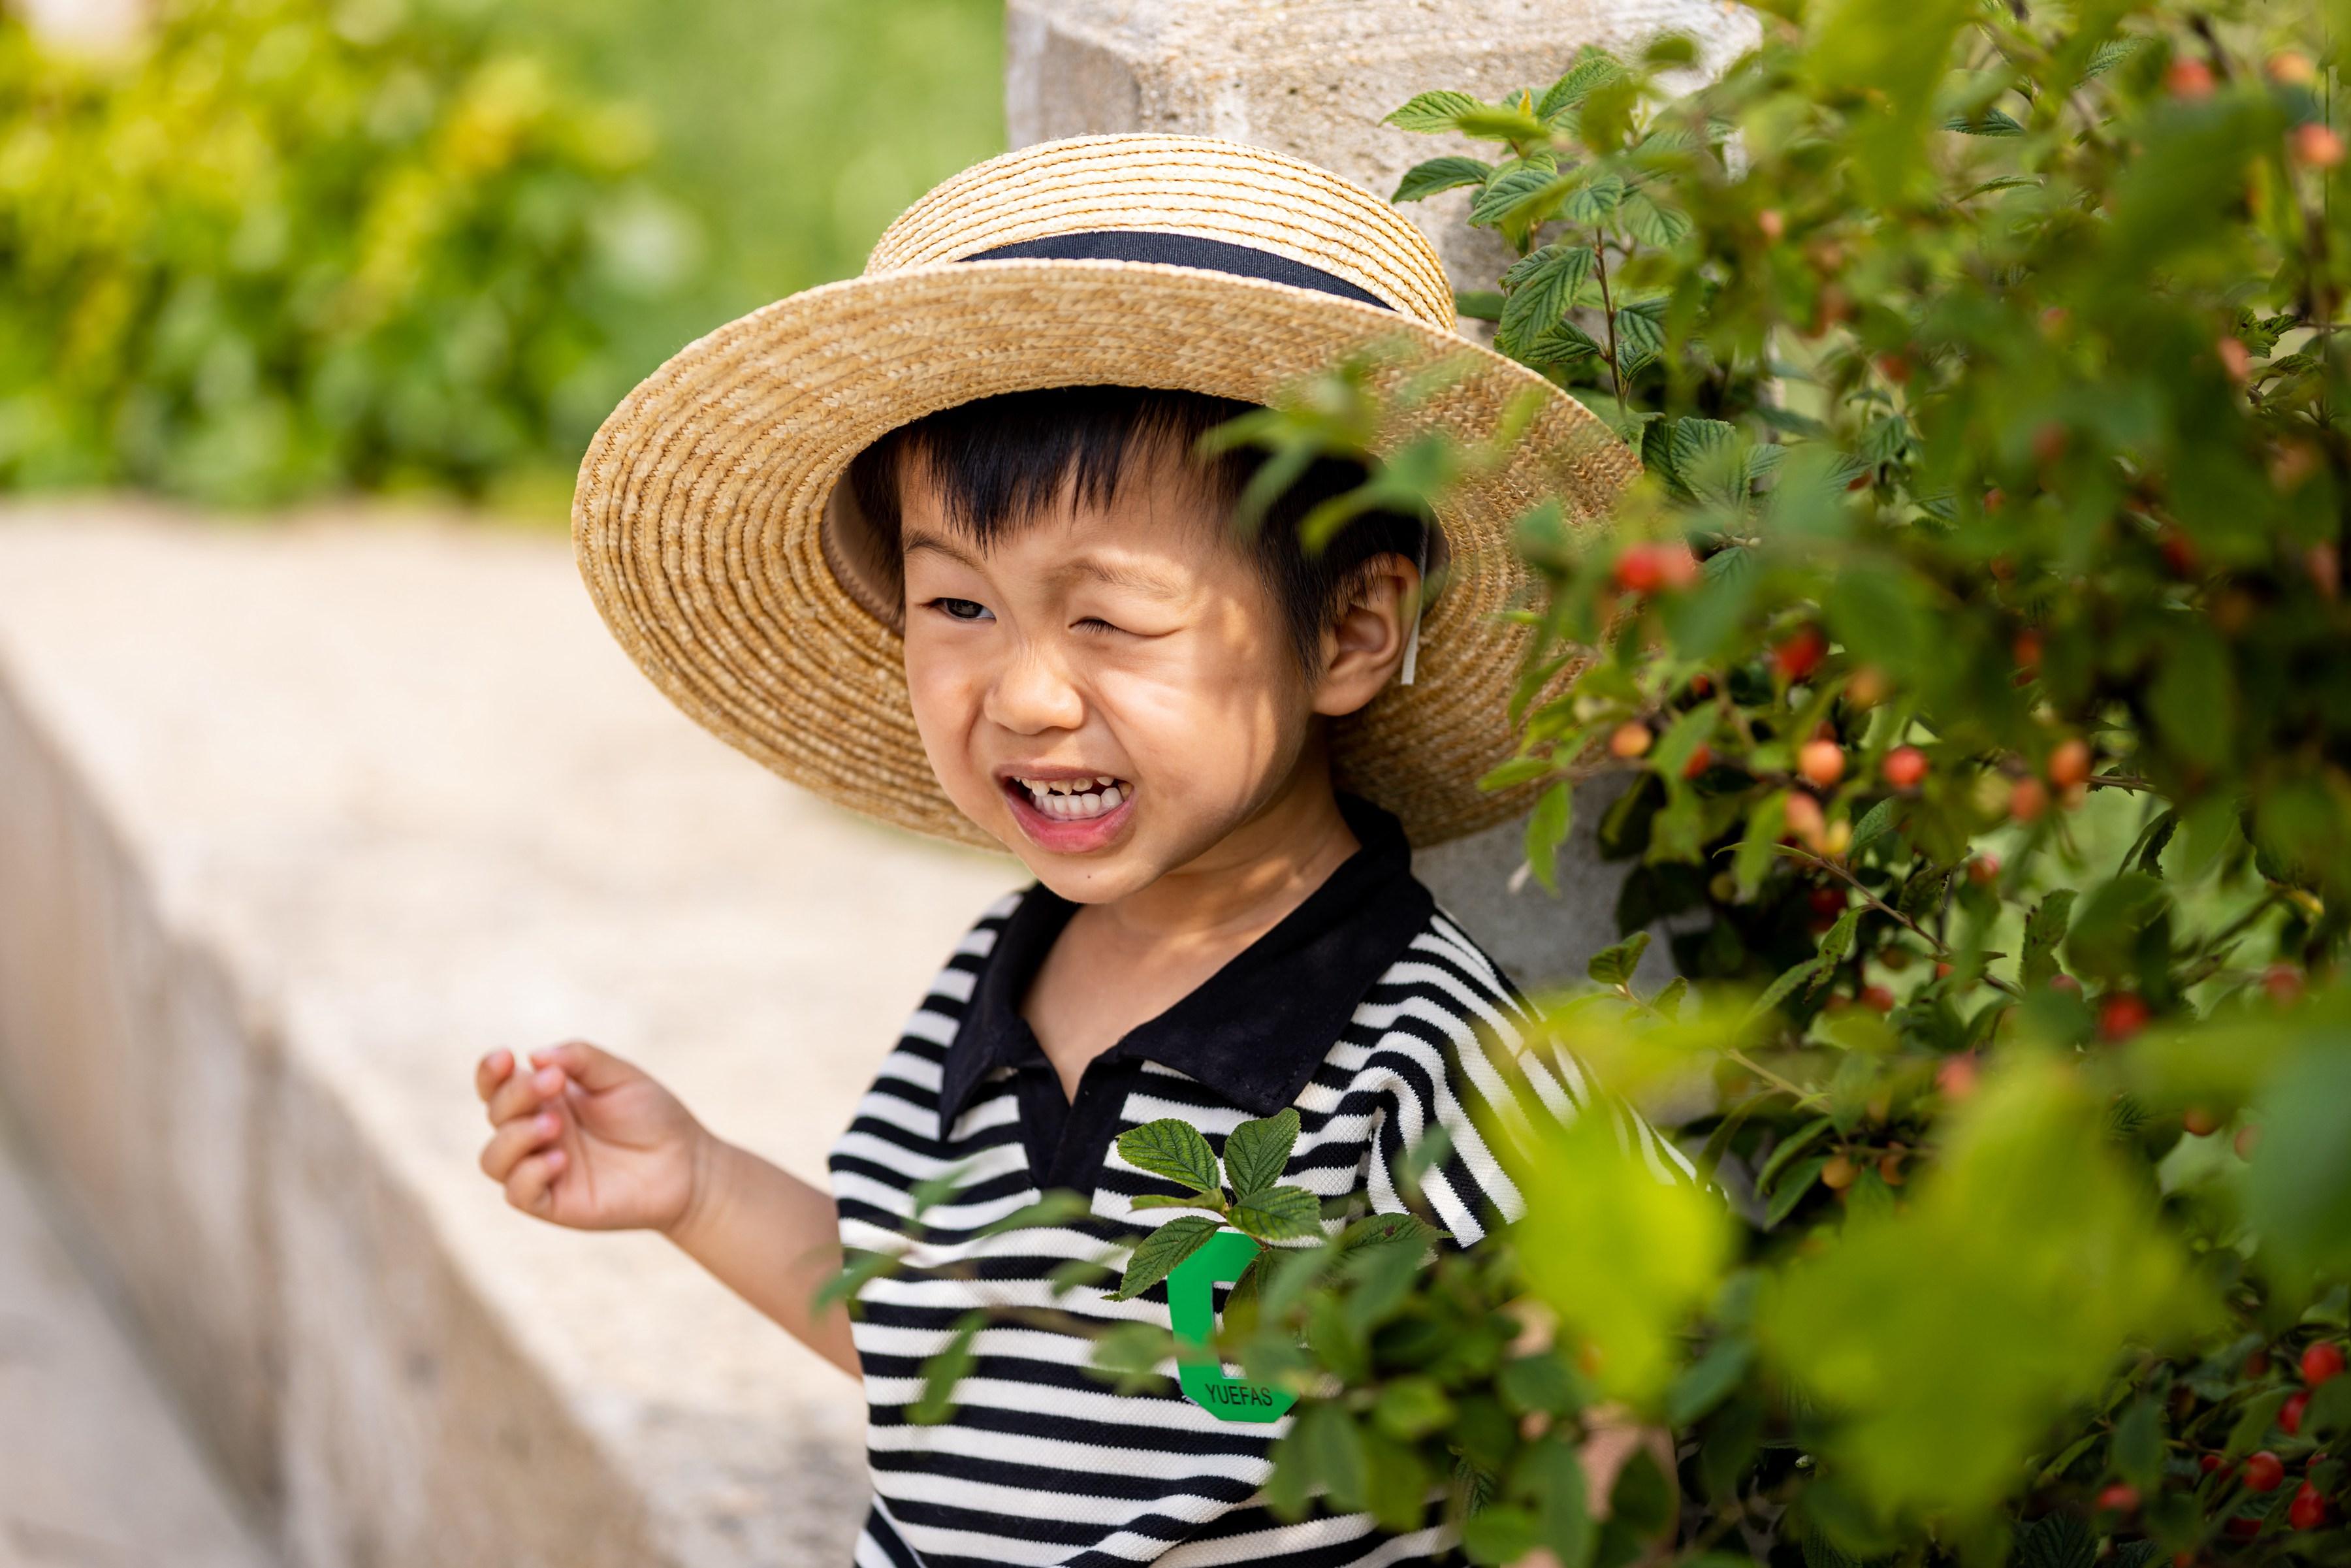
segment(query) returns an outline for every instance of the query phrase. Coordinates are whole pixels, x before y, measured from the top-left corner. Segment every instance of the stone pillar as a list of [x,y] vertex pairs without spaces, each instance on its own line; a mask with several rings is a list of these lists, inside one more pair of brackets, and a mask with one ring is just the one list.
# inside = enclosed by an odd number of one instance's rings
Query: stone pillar
[[[1418,91],[1452,88],[1492,101],[1522,86],[1541,92],[1587,43],[1625,52],[1668,30],[1698,40],[1701,69],[1719,69],[1758,37],[1753,14],[1728,0],[1007,0],[1007,122],[1012,146],[1079,134],[1142,131],[1227,137],[1310,159],[1386,197],[1407,169],[1427,157],[1491,152],[1464,139],[1406,134],[1381,120]],[[1579,792],[1576,830],[1562,857],[1563,894],[1558,900],[1520,877],[1521,828],[1511,823],[1419,856],[1419,873],[1516,977],[1531,984],[1579,976],[1589,953],[1616,939],[1613,911],[1625,870],[1598,859],[1592,831],[1614,788],[1601,785]],[[1498,237],[1464,223],[1470,193],[1462,189],[1402,209],[1433,239],[1458,288],[1490,288],[1509,259]],[[1661,941],[1643,968],[1663,973]]]

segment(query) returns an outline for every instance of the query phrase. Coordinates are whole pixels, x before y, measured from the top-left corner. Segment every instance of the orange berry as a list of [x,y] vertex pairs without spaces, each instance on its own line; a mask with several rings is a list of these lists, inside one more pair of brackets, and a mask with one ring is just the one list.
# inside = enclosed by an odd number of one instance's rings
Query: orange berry
[[2214,90],[2215,79],[2210,68],[2203,61],[2189,57],[2174,59],[2167,73],[2167,87],[2173,96],[2190,100],[2209,98]]
[[2090,777],[2092,763],[2091,752],[2086,743],[2078,737],[2069,737],[2058,745],[2051,753],[2047,769],[2049,781],[2061,789],[2070,789],[2084,783]]
[[1698,564],[1687,545],[1645,541],[1630,545],[1621,553],[1614,566],[1614,580],[1620,591],[1647,595],[1662,588],[1680,589],[1688,586],[1698,576]]
[[1802,681],[1816,669],[1826,652],[1826,639],[1817,628],[1805,625],[1774,646],[1771,656],[1774,667],[1782,676],[1792,683]]
[[2271,79],[2283,85],[2306,87],[2316,80],[2315,68],[2307,57],[2294,51],[2281,51],[2271,56],[2265,63],[2265,69]]
[[1971,858],[1968,863],[1967,873],[1970,880],[1980,886],[1990,886],[1995,883],[2001,868],[2001,863],[1997,854],[1984,853]]
[[1696,779],[1712,765],[1713,758],[1709,746],[1700,742],[1693,750],[1681,769],[1681,777],[1686,780]]
[[1611,734],[1609,747],[1612,754],[1621,759],[1637,758],[1647,752],[1653,742],[1653,733],[1647,726],[1638,721],[1626,721]]
[[1894,749],[1881,761],[1881,774],[1890,788],[1906,791],[1917,789],[1928,774],[1929,764],[1926,754],[1917,747],[1906,745]]
[[2248,382],[2252,369],[2252,354],[2244,343],[2234,336],[2223,336],[2215,341],[2215,351],[2225,371],[2232,381],[2241,385]]
[[2258,1124],[2249,1123],[2240,1127],[2232,1141],[2232,1148],[2240,1159],[2251,1160],[2259,1145],[2262,1130]]
[[1889,1186],[1898,1186],[1904,1184],[1903,1155],[1899,1151],[1887,1153],[1878,1163],[1878,1172],[1881,1178]]
[[1785,220],[1778,209],[1767,208],[1759,212],[1756,218],[1757,227],[1767,241],[1777,244],[1785,235]]
[[1827,789],[1838,782],[1844,769],[1844,752],[1833,739],[1815,739],[1805,744],[1799,751],[1799,771],[1807,781],[1817,788]]
[[1800,791],[1789,794],[1784,806],[1784,822],[1789,834],[1807,847],[1819,851],[1825,840],[1825,818],[1818,801],[1810,795]]
[[1841,1191],[1851,1186],[1860,1174],[1858,1165],[1845,1154],[1838,1154],[1829,1158],[1819,1174],[1822,1183],[1832,1189]]
[[1887,381],[1898,384],[1907,383],[1910,377],[1911,368],[1907,356],[1895,352],[1887,352],[1878,356],[1876,361],[1878,371]]
[[1862,988],[1858,998],[1862,1004],[1882,1014],[1890,1013],[1896,1005],[1896,999],[1890,988],[1881,984],[1872,983]]
[[1947,1058],[1938,1069],[1936,1076],[1938,1089],[1947,1098],[1955,1101],[1966,1100],[1974,1092],[1980,1073],[1979,1060],[1972,1051]]
[[2194,1136],[2208,1136],[2217,1130],[2219,1123],[2212,1112],[2203,1106],[2190,1106],[2182,1114],[2182,1126],[2185,1133]]
[[2028,778],[2017,781],[2011,789],[2009,801],[2009,810],[2012,819],[2021,823],[2029,823],[2038,819],[2045,810],[2049,803],[2048,790],[2039,780]]
[[2037,671],[2042,662],[2043,644],[2041,633],[2033,629],[2025,629],[2018,632],[2011,643],[2011,655],[2020,669],[2027,671]]
[[2344,140],[2328,127],[2315,122],[2308,122],[2296,127],[2289,137],[2290,154],[2295,162],[2306,167],[2323,170],[2332,169],[2343,162],[2346,149]]

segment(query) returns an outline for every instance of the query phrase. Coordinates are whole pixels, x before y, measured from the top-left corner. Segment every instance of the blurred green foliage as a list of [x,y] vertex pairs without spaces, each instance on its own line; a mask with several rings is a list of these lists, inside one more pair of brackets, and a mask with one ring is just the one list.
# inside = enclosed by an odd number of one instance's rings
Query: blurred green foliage
[[[135,54],[110,58],[59,56],[0,13],[0,488],[130,485],[236,507],[348,488],[449,491],[557,517],[589,434],[631,385],[689,338],[760,302],[856,267],[881,226],[932,182],[1001,145],[994,7],[965,0],[891,7],[513,4],[495,8],[473,0],[169,0]],[[920,104],[875,133],[857,113],[880,90]]]
[[[1581,779],[1616,775],[1597,841],[1631,872],[1590,988],[1547,998],[1533,1050],[1572,1052],[1610,1091],[1670,1105],[1706,1186],[1662,1186],[1593,1106],[1560,1134],[1490,1130],[1530,1213],[1465,1253],[1346,1224],[1278,1249],[1250,1310],[1226,1317],[1227,1358],[1301,1396],[1267,1496],[1281,1511],[1321,1491],[1400,1531],[1443,1486],[1472,1562],[1563,1568],[1923,1565],[2351,1564],[2343,1448],[2351,1432],[2351,603],[2346,601],[2351,219],[2336,56],[2351,5],[2146,0],[1764,0],[1761,45],[1695,92],[1667,89],[1696,51],[1672,37],[1627,60],[1591,51],[1557,80],[1492,103],[1437,89],[1395,111],[1401,131],[1461,132],[1494,149],[1416,167],[1396,199],[1473,187],[1469,215],[1517,253],[1498,289],[1463,297],[1510,354],[1587,402],[1640,453],[1645,473],[1600,527],[1544,501],[1517,519],[1541,591],[1516,612],[1532,634],[1512,712],[1524,745],[1487,785],[1531,791],[1528,869],[1551,884]],[[1323,454],[1384,458],[1381,497],[1437,503],[1529,428],[1514,410],[1481,447],[1429,434],[1415,409],[1447,369],[1375,344],[1223,434],[1272,448],[1276,465]],[[1579,1447],[1626,1411],[1674,1431],[1680,1509],[1658,1468],[1635,1459],[1604,1500],[1586,1496]],[[1129,1381],[1166,1359],[1130,1324],[1097,1359]],[[1651,928],[1665,930],[1677,975],[1659,987],[1642,969]],[[1347,497],[1304,525],[1343,526]]]

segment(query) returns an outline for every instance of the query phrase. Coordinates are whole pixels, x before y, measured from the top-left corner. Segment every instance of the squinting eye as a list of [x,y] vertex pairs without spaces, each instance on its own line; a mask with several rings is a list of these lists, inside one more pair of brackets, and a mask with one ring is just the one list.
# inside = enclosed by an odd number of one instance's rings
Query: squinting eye
[[976,601],[964,599],[942,597],[929,602],[953,619],[967,622],[975,622],[992,618],[991,612],[983,605]]

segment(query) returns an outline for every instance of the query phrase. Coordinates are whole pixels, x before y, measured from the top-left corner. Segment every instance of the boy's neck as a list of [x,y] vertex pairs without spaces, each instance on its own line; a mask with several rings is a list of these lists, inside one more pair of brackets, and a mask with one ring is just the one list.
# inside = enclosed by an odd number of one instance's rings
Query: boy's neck
[[1275,796],[1207,852],[1122,899],[1088,906],[1081,913],[1092,923],[1115,930],[1122,943],[1181,946],[1262,933],[1297,907],[1361,846],[1339,809],[1326,756],[1311,745]]

